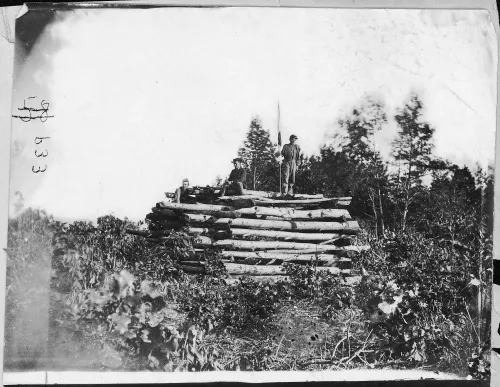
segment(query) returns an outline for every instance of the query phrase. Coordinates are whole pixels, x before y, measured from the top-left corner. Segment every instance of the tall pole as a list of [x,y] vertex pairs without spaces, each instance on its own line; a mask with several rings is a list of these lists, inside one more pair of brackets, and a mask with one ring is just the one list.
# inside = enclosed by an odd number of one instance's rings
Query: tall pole
[[[278,118],[277,122],[278,134],[278,144],[279,158],[281,155],[281,141],[280,122],[280,115],[279,100],[278,103]],[[279,188],[280,196],[282,193],[282,162],[280,158],[279,165]]]

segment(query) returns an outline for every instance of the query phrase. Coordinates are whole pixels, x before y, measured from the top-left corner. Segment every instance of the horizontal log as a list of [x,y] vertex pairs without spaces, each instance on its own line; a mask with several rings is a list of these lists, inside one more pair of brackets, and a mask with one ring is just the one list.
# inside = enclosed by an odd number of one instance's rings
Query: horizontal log
[[[253,275],[257,276],[268,275],[285,275],[284,269],[280,266],[265,266],[247,265],[235,263],[225,263],[228,274],[233,275]],[[316,269],[320,271],[324,271],[328,272],[332,274],[342,274],[349,275],[351,270],[347,269],[341,269],[334,267],[317,267]]]
[[228,218],[238,218],[242,215],[236,211],[227,211],[209,210],[197,208],[193,209],[174,210],[163,208],[157,208],[155,207],[152,209],[153,213],[162,215],[166,219],[179,219],[183,213],[187,213],[200,214],[207,215],[219,218],[221,217]]
[[[280,265],[285,262],[299,264],[307,264],[313,262],[317,263],[320,266],[329,267],[352,268],[352,261],[348,258],[340,258],[337,256],[330,254],[302,254],[274,254],[271,252],[256,252],[234,251],[229,252],[225,251],[221,251],[223,257],[222,262],[231,262],[245,264],[249,264]],[[200,261],[204,262],[204,257],[202,253],[198,252],[196,256]],[[182,261],[183,264],[188,264],[190,262]],[[193,264],[195,266],[201,264]]]
[[212,223],[218,218],[236,219],[244,216],[248,217],[253,216],[266,220],[280,220],[303,221],[308,221],[313,220],[335,222],[347,222],[351,217],[347,210],[333,209],[309,210],[302,210],[294,211],[288,208],[275,208],[254,207],[233,211],[199,211],[199,213],[185,213],[180,217],[187,222],[193,222]]
[[[304,256],[297,255],[297,258],[286,257],[282,256],[281,259],[259,258],[246,258],[242,260],[222,259],[221,262],[226,263],[235,263],[249,265],[263,264],[266,265],[280,265],[285,262],[299,264],[307,264],[313,262],[317,263],[318,267],[338,267],[344,269],[352,268],[352,261],[347,258],[341,258],[330,255],[326,258],[326,254],[318,259],[304,259]],[[182,260],[180,265],[188,266],[205,267],[206,263],[205,261]]]
[[221,218],[217,219],[206,220],[217,226],[228,225],[232,228],[246,228],[270,230],[289,231],[296,231],[300,232],[305,231],[334,232],[339,232],[349,234],[356,234],[360,229],[357,221],[337,222],[300,221],[285,221],[254,219],[246,219],[242,218],[236,219]]
[[[229,206],[230,206],[236,209],[251,207],[255,206],[256,204],[256,200],[251,198],[245,199],[246,198],[241,198],[241,196],[234,196],[230,198],[232,199],[224,199],[221,201],[227,202]],[[218,199],[221,200],[221,198]]]
[[253,195],[245,193],[246,194],[240,195],[231,195],[221,196],[220,195],[219,200],[224,201],[232,201],[251,200],[263,200],[267,201],[272,199],[260,196]]
[[179,203],[161,202],[157,204],[157,208],[165,208],[175,210],[179,210],[183,211],[188,210],[201,211],[199,210],[220,211],[233,211],[235,208],[225,205],[200,204],[200,203],[195,204]]
[[[183,214],[182,215],[182,220],[188,223],[198,223],[209,224],[213,224],[218,218],[212,215],[198,214],[189,213],[185,213]],[[227,219],[233,220],[230,218],[224,218]]]
[[[282,194],[278,192],[260,191],[249,190],[245,190],[245,194],[259,197],[272,198],[277,198],[282,196]],[[324,198],[323,194],[300,194],[298,193],[293,195],[294,198],[301,199],[313,199]]]
[[228,218],[233,219],[242,217],[241,216],[241,214],[235,211],[224,211],[202,210],[188,210],[184,212],[186,213],[184,214],[199,214],[213,217],[218,218]]
[[357,221],[337,222],[330,222],[282,220],[252,219],[240,218],[236,219],[224,218],[217,218],[209,215],[193,214],[183,214],[183,220],[189,223],[197,223],[208,224],[220,227],[229,226],[232,228],[247,228],[268,230],[308,232],[318,231],[323,232],[340,232],[346,234],[356,234],[359,230],[359,225]]
[[[190,258],[187,260],[182,260],[179,265],[188,266],[205,267],[206,263],[206,261],[204,260],[196,260],[198,261],[188,260],[191,259],[193,258]],[[230,263],[234,262],[234,260],[228,259],[222,259],[221,262],[226,263]],[[197,259],[200,256],[196,256]]]
[[255,281],[263,283],[267,283],[272,284],[278,281],[289,281],[289,277],[282,275],[277,276],[273,275],[266,276],[266,275],[259,276],[241,275],[234,275],[224,279],[224,282],[228,285],[234,285],[239,283],[245,278],[250,278]]
[[336,262],[348,262],[351,260],[347,258],[341,258],[337,256],[330,254],[309,254],[287,253],[277,253],[274,251],[230,251],[226,250],[221,252],[221,256],[228,258],[234,258],[235,260],[248,259],[246,258],[257,259],[265,259],[270,260],[274,259],[284,261],[309,261],[314,260],[323,261],[332,260]]
[[334,206],[338,203],[344,206],[346,203],[350,203],[351,198],[347,197],[340,198],[330,198],[308,199],[285,200],[269,199],[264,200],[258,199],[254,200],[256,205],[269,206],[295,206],[299,205],[303,206],[320,205],[325,205]]
[[[368,250],[370,246],[346,246],[342,247],[331,245],[317,245],[309,243],[281,242],[283,241],[252,241],[228,239],[226,240],[220,240],[206,245],[211,245],[225,249],[237,249],[254,251],[255,250],[306,250],[310,251],[315,250],[310,253],[321,252],[328,252],[332,254],[347,257],[354,257],[358,252]],[[205,244],[196,242],[198,246],[203,246]]]
[[[344,237],[340,234],[324,233],[299,233],[279,231],[236,228],[232,228],[230,231],[232,236],[241,237],[254,237],[267,238],[276,240],[295,241],[313,241],[320,242],[331,241],[334,239],[340,239]],[[218,229],[207,228],[188,227],[186,231],[191,234],[198,235],[203,235],[205,234],[210,235],[216,233]]]
[[[225,256],[232,262],[246,264],[257,264],[278,265],[286,262],[290,263],[303,264],[313,263],[314,262],[323,267],[334,267],[349,268],[353,265],[351,259],[347,258],[341,258],[337,256],[329,254],[317,254],[319,255],[307,254],[303,255],[297,254],[273,254],[272,253],[254,254],[257,252],[238,252],[233,251],[230,255],[222,254]],[[226,253],[224,250],[222,253]]]
[[[325,253],[351,258],[357,256],[361,252],[369,250],[371,248],[368,246],[342,246],[320,245],[314,245],[314,248],[296,249],[269,249],[271,253],[282,254],[298,254],[302,255],[307,254],[313,254],[313,255]],[[333,247],[333,249],[324,249],[324,247]]]
[[297,210],[294,208],[285,208],[281,207],[277,208],[267,207],[252,207],[248,208],[244,208],[234,211],[242,215],[269,216],[281,217],[281,218],[298,220],[301,219],[325,219],[346,220],[350,220],[351,217],[348,211],[344,209],[329,209],[307,210]]

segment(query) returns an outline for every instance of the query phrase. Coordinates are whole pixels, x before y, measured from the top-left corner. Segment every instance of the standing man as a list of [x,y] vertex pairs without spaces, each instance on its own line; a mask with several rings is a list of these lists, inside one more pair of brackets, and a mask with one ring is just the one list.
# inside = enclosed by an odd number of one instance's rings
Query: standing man
[[281,153],[284,159],[283,162],[284,171],[283,169],[284,179],[283,183],[284,189],[283,195],[293,195],[293,187],[295,183],[295,176],[300,155],[300,148],[295,142],[297,141],[298,137],[292,134],[289,139],[290,143],[284,145]]
[[176,190],[173,202],[176,203],[186,202],[186,199],[188,199],[188,196],[192,190],[189,186],[189,181],[186,177],[182,182],[182,186],[176,189]]
[[244,159],[240,158],[233,159],[234,168],[231,172],[229,177],[224,183],[221,190],[220,196],[224,196],[227,188],[229,188],[234,191],[235,191],[237,195],[243,195],[246,182],[246,171],[243,167]]

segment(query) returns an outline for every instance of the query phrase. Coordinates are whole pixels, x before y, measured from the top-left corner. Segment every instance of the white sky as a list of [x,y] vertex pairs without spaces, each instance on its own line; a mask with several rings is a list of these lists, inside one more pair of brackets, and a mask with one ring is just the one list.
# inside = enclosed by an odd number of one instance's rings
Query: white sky
[[[20,151],[12,156],[11,191],[21,190],[28,205],[43,207],[57,217],[93,219],[107,213],[141,220],[155,203],[163,199],[165,191],[173,191],[186,176],[196,185],[211,184],[217,175],[227,175],[252,118],[258,114],[276,142],[277,101],[280,101],[283,138],[296,133],[303,151],[310,155],[317,153],[329,133],[335,132],[337,119],[361,102],[365,95],[375,95],[386,104],[390,117],[413,90],[419,92],[426,107],[426,119],[436,128],[435,153],[461,165],[489,164],[493,162],[495,141],[497,44],[495,33],[486,11],[415,10],[293,9],[259,8],[194,9],[172,8],[143,10],[76,10],[48,28],[27,60],[15,82],[13,107],[21,107],[25,98],[35,95],[50,102],[50,112],[57,116],[43,124],[13,122],[13,139],[18,141]],[[49,151],[47,173],[33,174],[30,167],[38,161],[33,155],[34,149],[45,150]],[[390,122],[383,130],[378,141],[385,156],[396,131],[395,122]],[[36,149],[32,138],[42,135],[51,136],[46,147]]]

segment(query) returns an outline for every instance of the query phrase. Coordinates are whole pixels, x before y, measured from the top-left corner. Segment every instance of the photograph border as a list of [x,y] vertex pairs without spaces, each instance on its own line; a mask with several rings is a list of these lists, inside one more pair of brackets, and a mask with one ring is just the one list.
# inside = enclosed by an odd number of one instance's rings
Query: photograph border
[[[499,17],[496,2],[492,0],[443,0],[439,1],[425,0],[371,0],[356,1],[350,0],[270,0],[170,1],[122,1],[93,3],[73,2],[53,4],[34,3],[11,7],[8,11],[2,10],[2,31],[6,31],[7,36],[3,36],[0,43],[0,90],[12,90],[12,83],[14,48],[14,28],[15,18],[33,9],[47,8],[49,4],[53,9],[73,8],[144,8],[195,7],[205,8],[218,7],[268,7],[301,8],[404,9],[483,9],[487,11],[494,26],[499,48]],[[142,383],[215,382],[266,382],[329,381],[361,381],[359,369],[355,375],[335,371],[317,372],[265,372],[169,373],[136,373],[52,371],[3,372],[3,352],[0,352],[0,371],[3,377],[3,384],[65,384]],[[11,120],[11,93],[0,93],[0,127],[7,128],[0,133],[0,203],[0,244],[2,248],[0,264],[0,287],[6,289],[6,258],[8,206],[9,201]],[[492,330],[491,344],[493,348],[500,348],[499,326],[494,326],[493,322],[500,323],[500,284],[493,285]],[[494,236],[493,259],[500,260],[500,214],[496,205],[494,211]],[[491,386],[500,385],[500,356],[492,351],[491,358]],[[5,300],[2,296],[0,303],[0,332],[2,343],[4,339]],[[390,379],[375,377],[369,380],[415,380],[399,373],[390,371],[395,377]],[[500,149],[500,139],[498,135],[498,124],[500,120],[500,113],[497,107],[496,125],[497,131],[495,149]],[[500,176],[500,157],[495,159],[495,176],[497,180]],[[500,72],[497,63],[497,106],[500,89],[498,79]],[[496,190],[494,195],[495,203],[500,203],[500,190]],[[411,376],[412,370],[403,372]],[[439,374],[433,377],[439,379]]]

